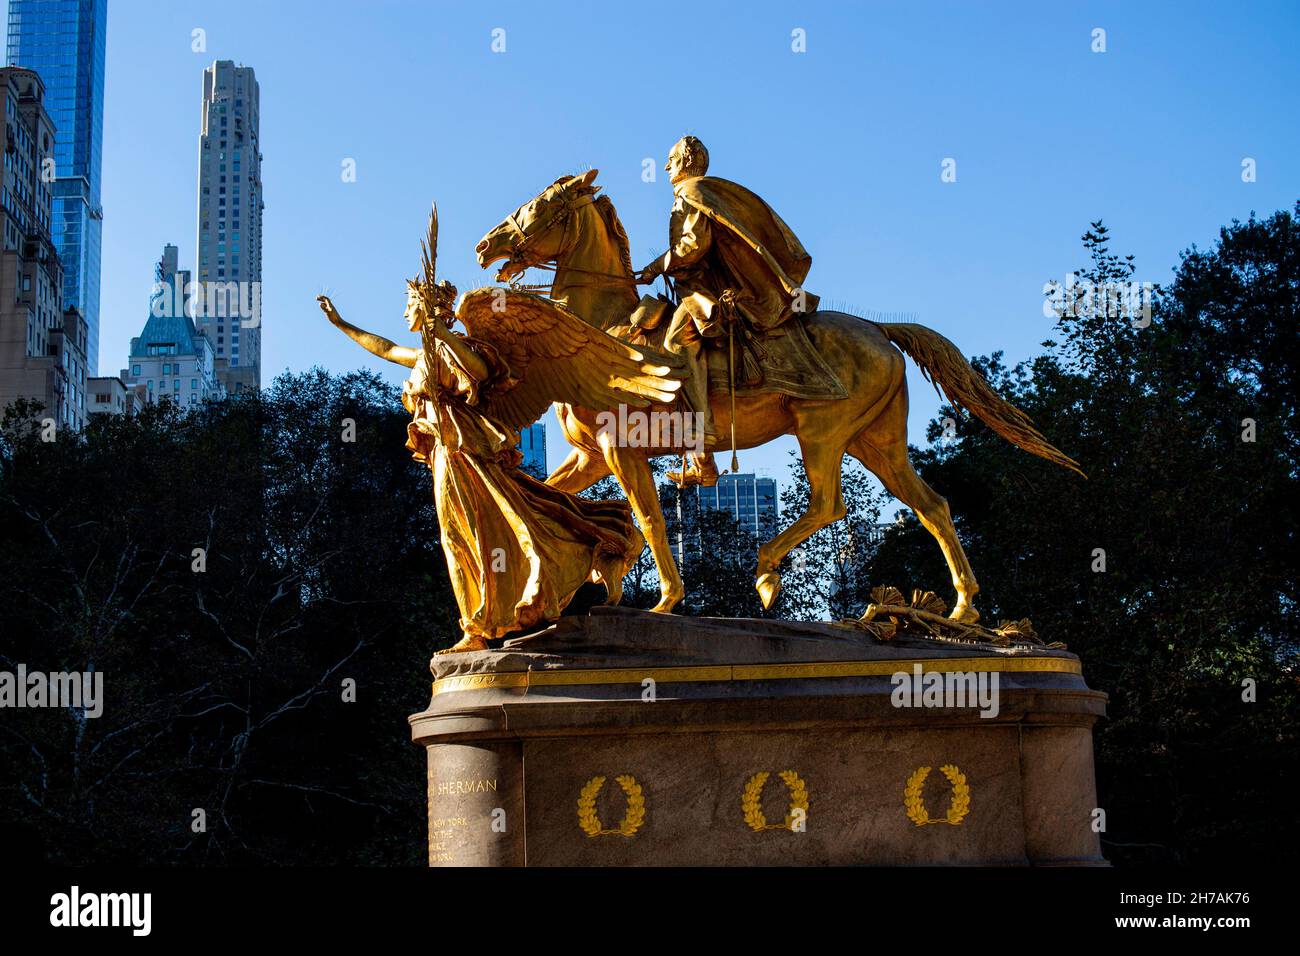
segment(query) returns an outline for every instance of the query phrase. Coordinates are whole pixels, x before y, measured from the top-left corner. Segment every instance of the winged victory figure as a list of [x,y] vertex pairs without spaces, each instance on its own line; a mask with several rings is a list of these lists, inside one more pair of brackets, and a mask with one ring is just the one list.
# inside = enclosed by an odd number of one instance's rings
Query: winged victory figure
[[[330,322],[375,355],[412,369],[402,388],[402,402],[412,416],[406,447],[431,469],[442,544],[459,609],[462,638],[450,651],[484,650],[490,640],[555,619],[584,581],[604,583],[611,605],[620,601],[622,579],[644,546],[626,501],[594,501],[550,486],[520,469],[519,430],[537,420],[554,401],[595,409],[638,408],[672,400],[681,383],[668,366],[656,363],[642,350],[611,337],[551,300],[527,293],[497,288],[474,289],[453,309],[457,293],[451,283],[434,281],[438,225],[435,205],[424,250],[422,276],[407,283],[407,328],[421,334],[421,348],[407,348],[344,321],[327,295],[317,299]],[[467,334],[452,330],[458,320]]]

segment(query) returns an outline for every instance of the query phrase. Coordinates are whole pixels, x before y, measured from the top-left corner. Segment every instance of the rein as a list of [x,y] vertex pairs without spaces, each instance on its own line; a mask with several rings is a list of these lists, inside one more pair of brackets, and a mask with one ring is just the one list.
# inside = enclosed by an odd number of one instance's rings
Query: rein
[[[531,234],[519,225],[513,212],[504,221],[519,238],[507,260],[509,264],[548,271],[558,274],[561,270],[557,264],[542,262],[525,265],[520,261],[530,245],[557,225],[562,225],[564,231],[561,236],[560,249],[564,249],[576,209],[594,203],[594,195],[585,195],[574,200],[566,201],[559,211],[540,225],[536,221],[532,225],[537,226]],[[636,283],[633,277],[619,274],[585,269],[571,265],[564,267],[563,271],[579,273],[602,280],[605,285],[630,286],[635,289]],[[550,283],[523,283],[508,279],[509,288],[525,291],[542,291],[554,288],[554,280]],[[602,282],[588,283],[574,283],[580,286],[600,286]]]

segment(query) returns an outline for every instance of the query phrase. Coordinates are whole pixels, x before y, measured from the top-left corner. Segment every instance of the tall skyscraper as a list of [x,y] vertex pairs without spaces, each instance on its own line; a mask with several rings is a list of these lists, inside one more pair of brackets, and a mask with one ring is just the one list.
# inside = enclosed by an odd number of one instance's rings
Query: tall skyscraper
[[54,151],[56,170],[52,232],[63,270],[62,306],[78,310],[87,328],[86,358],[90,376],[98,374],[102,206],[101,187],[107,0],[9,0],[7,64],[35,70],[44,82],[46,107],[56,128]]
[[80,428],[86,415],[87,327],[76,309],[62,306],[62,267],[52,239],[53,182],[49,170],[54,157],[56,130],[43,104],[45,90],[40,75],[29,69],[7,67],[0,69],[0,94],[5,97],[4,159],[0,180],[0,218],[3,222],[3,245],[0,254],[0,411],[19,398],[33,400],[45,406],[40,418],[52,418],[59,427]]
[[[199,158],[198,227],[196,273],[207,303],[195,317],[199,327],[216,349],[218,375],[229,394],[260,387],[261,337],[262,218],[263,206],[259,128],[259,89],[253,69],[220,59],[204,70]],[[239,308],[229,308],[231,300],[239,303]]]

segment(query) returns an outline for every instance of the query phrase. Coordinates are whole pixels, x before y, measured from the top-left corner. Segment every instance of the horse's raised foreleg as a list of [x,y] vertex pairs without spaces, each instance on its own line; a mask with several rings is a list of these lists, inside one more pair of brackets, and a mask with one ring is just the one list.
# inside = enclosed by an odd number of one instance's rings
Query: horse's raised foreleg
[[684,586],[668,541],[666,523],[661,509],[653,474],[648,458],[638,450],[619,445],[608,435],[601,435],[599,440],[608,465],[627,496],[635,517],[655,559],[661,588],[661,599],[651,610],[668,614],[684,596]]
[[601,479],[611,474],[609,466],[602,454],[598,454],[581,448],[573,448],[565,460],[546,478],[546,483],[563,491],[576,494],[587,489]]
[[810,491],[809,504],[806,512],[777,536],[759,548],[756,586],[765,609],[771,608],[780,589],[781,581],[777,567],[788,553],[819,530],[844,516],[846,511],[841,491],[841,469],[844,452],[844,444],[809,437],[800,432],[799,440]]
[[879,478],[887,491],[912,509],[922,524],[938,542],[948,565],[958,599],[949,616],[962,623],[974,623],[980,616],[971,603],[979,588],[971,567],[955,531],[947,501],[930,487],[914,470],[909,457],[905,435],[906,403],[902,404],[901,416],[887,414],[851,442],[848,450]]

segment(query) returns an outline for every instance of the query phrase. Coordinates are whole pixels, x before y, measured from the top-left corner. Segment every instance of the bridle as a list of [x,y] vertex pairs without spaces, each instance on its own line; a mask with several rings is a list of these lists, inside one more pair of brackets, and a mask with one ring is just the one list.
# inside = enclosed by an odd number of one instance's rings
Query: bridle
[[[566,197],[558,209],[553,214],[542,220],[535,220],[530,224],[533,228],[531,232],[522,227],[517,220],[515,213],[509,214],[504,221],[516,238],[506,263],[522,269],[535,268],[559,273],[559,266],[544,262],[525,264],[522,260],[530,247],[558,225],[563,229],[557,255],[563,255],[567,246],[569,233],[579,208],[595,203],[595,196],[593,192],[573,198]],[[618,274],[583,269],[568,264],[563,271],[577,273],[603,280],[606,285],[636,286],[634,278]],[[508,282],[509,288],[524,291],[539,291],[552,289],[554,283],[525,284],[512,277]],[[601,285],[601,282],[579,282],[572,283],[581,286]]]

